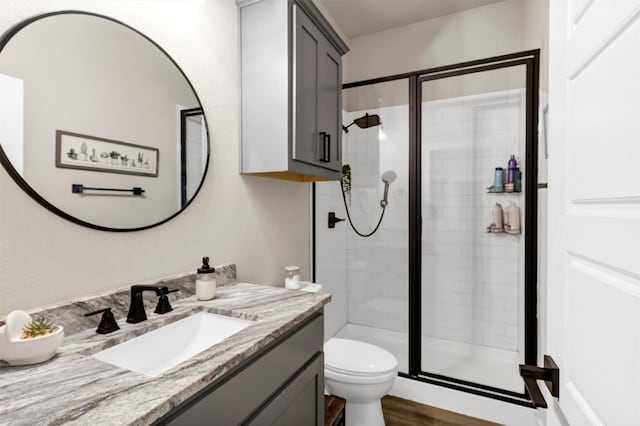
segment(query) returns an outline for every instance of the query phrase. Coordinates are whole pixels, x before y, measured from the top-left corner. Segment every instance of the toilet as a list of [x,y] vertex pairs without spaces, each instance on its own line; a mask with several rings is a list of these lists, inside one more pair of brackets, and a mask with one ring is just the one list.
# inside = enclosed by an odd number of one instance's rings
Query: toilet
[[346,400],[346,426],[385,426],[380,399],[391,389],[397,375],[398,367],[397,359],[389,352],[377,346],[364,342],[339,338],[331,338],[324,344],[325,366],[325,386],[330,394],[338,396]]

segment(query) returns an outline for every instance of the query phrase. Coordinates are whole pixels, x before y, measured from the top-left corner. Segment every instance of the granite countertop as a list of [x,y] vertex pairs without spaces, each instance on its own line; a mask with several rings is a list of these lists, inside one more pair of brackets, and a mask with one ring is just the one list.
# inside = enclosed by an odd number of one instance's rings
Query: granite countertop
[[[321,309],[331,299],[329,294],[311,293],[246,283],[236,283],[220,287],[214,300],[202,302],[191,296],[172,302],[174,311],[163,315],[153,314],[153,304],[146,303],[148,320],[138,324],[128,324],[122,316],[118,321],[121,330],[105,335],[96,334],[93,327],[67,336],[57,355],[47,362],[26,367],[12,367],[0,361],[0,425],[67,424],[132,425],[147,425],[158,419],[211,383],[218,380],[240,363]],[[199,311],[204,311],[257,321],[252,325],[168,371],[157,378],[152,378],[99,361],[89,356],[106,348]],[[94,318],[95,325],[100,318]]]

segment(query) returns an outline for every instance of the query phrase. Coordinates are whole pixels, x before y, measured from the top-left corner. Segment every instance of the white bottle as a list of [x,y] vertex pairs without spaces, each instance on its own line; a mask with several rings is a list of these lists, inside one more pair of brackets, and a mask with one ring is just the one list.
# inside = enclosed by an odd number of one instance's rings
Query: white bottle
[[286,274],[284,282],[286,288],[293,289],[300,289],[300,270],[299,266],[286,266],[285,269]]
[[509,220],[509,227],[507,230],[507,232],[515,234],[519,234],[521,232],[520,227],[521,223],[520,216],[521,213],[520,208],[511,202],[507,209]]
[[202,257],[203,265],[202,267],[198,269],[196,279],[196,296],[198,300],[204,301],[213,299],[215,297],[217,285],[217,281],[215,273],[215,268],[209,266],[209,257]]
[[503,226],[505,233],[510,227],[508,209],[509,208],[504,208],[503,215]]
[[501,232],[503,229],[503,215],[504,213],[501,204],[496,202],[496,203],[492,210],[493,224],[492,228],[493,232]]

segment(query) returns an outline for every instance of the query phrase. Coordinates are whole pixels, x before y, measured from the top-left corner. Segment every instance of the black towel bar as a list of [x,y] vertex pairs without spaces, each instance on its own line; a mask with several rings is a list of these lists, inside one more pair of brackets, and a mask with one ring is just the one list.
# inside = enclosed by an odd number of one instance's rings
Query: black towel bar
[[99,191],[104,191],[127,192],[131,192],[135,195],[141,195],[146,191],[139,187],[134,187],[130,189],[106,188],[86,187],[81,184],[72,184],[72,193],[82,193],[86,190]]

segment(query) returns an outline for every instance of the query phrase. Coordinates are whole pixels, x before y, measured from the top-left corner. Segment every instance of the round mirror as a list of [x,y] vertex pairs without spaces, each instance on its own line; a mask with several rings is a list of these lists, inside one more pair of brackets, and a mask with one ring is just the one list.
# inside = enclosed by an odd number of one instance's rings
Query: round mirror
[[10,30],[0,41],[0,161],[16,182],[38,202],[55,213],[76,223],[97,229],[115,231],[134,231],[158,225],[176,216],[195,198],[206,174],[209,157],[209,143],[206,121],[199,100],[190,83],[176,63],[155,43],[130,27],[106,17],[82,12],[60,12],[36,17]]

